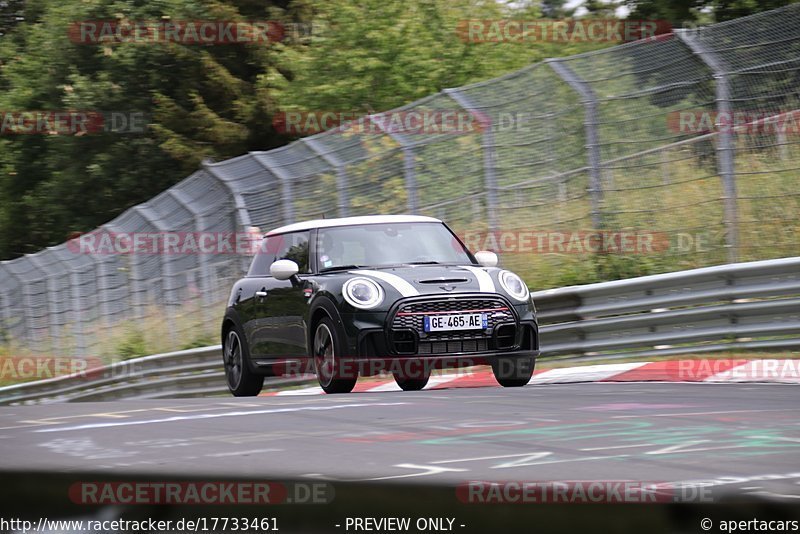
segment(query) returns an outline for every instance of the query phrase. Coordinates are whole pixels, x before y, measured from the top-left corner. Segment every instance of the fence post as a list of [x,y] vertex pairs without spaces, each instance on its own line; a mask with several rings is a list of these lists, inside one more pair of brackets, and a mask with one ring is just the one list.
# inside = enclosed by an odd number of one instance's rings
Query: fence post
[[33,334],[32,319],[28,312],[34,308],[28,288],[26,283],[22,276],[10,266],[24,258],[24,257],[3,262],[7,267],[7,271],[17,282],[17,286],[20,292],[20,297],[19,302],[23,305],[19,308],[20,324],[22,325],[23,335],[28,347],[32,347],[36,350],[39,350]]
[[[0,336],[0,343],[6,341],[11,342],[14,338],[14,315],[11,302],[14,299],[0,287],[0,308],[3,311],[0,323],[0,332],[3,332],[7,339]],[[2,276],[7,280],[16,279],[17,283],[17,287],[21,289],[20,282],[16,276],[8,269],[4,266],[9,262],[5,261],[0,261],[0,276]],[[19,315],[16,318],[16,325],[26,326],[20,320]]]
[[[213,162],[209,159],[204,159],[201,165],[204,171],[213,178],[217,180],[223,187],[229,191],[234,202],[235,210],[234,217],[235,225],[239,226],[235,228],[235,232],[243,231],[253,225],[244,199],[240,191],[231,183],[218,171],[214,167]],[[248,263],[243,257],[237,255],[237,269],[238,273],[246,272]]]
[[306,145],[309,149],[321,158],[336,171],[337,203],[338,217],[346,217],[349,213],[349,198],[347,188],[347,177],[344,165],[335,155],[325,151],[323,146],[311,136],[299,140]]
[[[494,137],[493,124],[484,124],[482,136],[482,149],[484,160],[484,173],[486,192],[488,231],[493,234],[498,230],[498,221],[497,204],[498,188],[496,176],[496,150]],[[460,106],[474,116],[479,116],[478,109],[464,93],[457,88],[443,89],[443,93],[449,96]]]
[[410,213],[417,214],[417,191],[416,170],[415,157],[412,144],[401,134],[387,130],[381,122],[374,120],[374,115],[367,115],[368,120],[382,132],[390,137],[401,146],[404,156],[404,177],[407,194],[407,208]]
[[684,30],[677,30],[676,33],[682,42],[711,69],[715,82],[715,98],[718,115],[716,122],[718,134],[718,142],[716,150],[718,159],[718,168],[722,181],[724,196],[724,223],[726,231],[726,245],[728,249],[728,262],[733,263],[738,261],[739,244],[738,233],[738,222],[737,191],[735,169],[735,150],[732,127],[720,127],[720,120],[727,118],[732,125],[732,109],[728,71],[724,66],[722,60],[702,42],[701,30],[689,33]]
[[556,74],[581,96],[585,112],[584,117],[584,126],[586,138],[587,160],[589,168],[589,191],[591,203],[591,216],[594,229],[603,229],[603,218],[602,214],[603,194],[601,159],[598,130],[598,123],[597,98],[593,89],[568,66],[558,59],[546,59],[545,62],[549,64]]
[[[65,267],[69,274],[71,299],[73,311],[72,317],[75,322],[72,329],[77,340],[75,348],[79,353],[75,354],[76,356],[88,354],[90,333],[87,329],[89,320],[85,312],[85,308],[82,304],[80,296],[80,289],[82,285],[80,268],[75,266],[71,259],[75,252],[70,250],[68,245],[52,247],[56,257]],[[98,309],[102,310],[101,313],[105,321],[110,320],[110,313],[105,305],[99,305]],[[94,296],[99,300],[100,291],[98,279],[98,289],[94,292]],[[90,258],[88,260],[92,266],[96,265],[94,259]]]
[[[167,308],[166,312],[167,316],[166,319],[170,333],[171,341],[176,341],[178,335],[174,315],[168,307],[180,304],[180,299],[176,298],[175,275],[172,262],[165,251],[160,251],[155,255],[157,256],[163,282],[163,292],[166,300],[160,304],[166,304]],[[172,230],[167,226],[155,215],[147,204],[140,204],[132,208],[139,216],[163,235],[165,235]]]
[[411,214],[417,214],[418,206],[418,191],[416,177],[416,162],[413,148],[409,147],[404,147],[404,174],[406,187],[408,196],[407,201],[408,205],[408,209]]
[[[203,310],[202,313],[204,324],[211,324],[214,315],[211,307],[214,303],[212,296],[211,279],[211,275],[209,265],[209,260],[207,254],[200,252],[198,255],[198,261],[201,280],[198,289],[200,292],[199,299],[202,303]],[[202,215],[192,205],[190,199],[186,198],[185,194],[174,187],[168,190],[168,194],[180,205],[184,207],[192,215],[196,233],[205,229],[202,223]],[[235,233],[235,238],[238,246],[239,234]]]
[[[63,279],[59,277],[52,276],[47,276],[47,265],[43,263],[38,253],[27,256],[32,265],[43,274],[42,282],[44,282],[48,295],[56,295],[63,291],[65,280],[68,290],[72,293],[72,277],[68,275]],[[60,334],[66,330],[66,324],[61,325],[56,322],[58,315],[56,307],[56,302],[54,298],[47,298],[48,304],[48,326],[50,349],[55,348],[54,344],[65,337]],[[59,344],[58,346],[66,351],[66,347]]]
[[266,153],[262,153],[257,157],[251,155],[257,162],[280,181],[281,187],[281,200],[284,225],[290,224],[295,222],[294,205],[294,194],[293,190],[292,177]]
[[212,177],[218,181],[225,189],[229,191],[234,201],[235,207],[235,219],[238,223],[239,227],[236,231],[245,229],[252,225],[250,217],[244,200],[240,192],[222,176],[220,172],[215,169],[211,160],[205,159],[201,164],[202,168]]

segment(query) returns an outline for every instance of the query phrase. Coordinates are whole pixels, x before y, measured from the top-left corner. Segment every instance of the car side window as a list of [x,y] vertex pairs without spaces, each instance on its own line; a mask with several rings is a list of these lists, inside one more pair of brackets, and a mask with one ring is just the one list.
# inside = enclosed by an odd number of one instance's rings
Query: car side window
[[299,273],[309,273],[309,251],[310,231],[285,234],[285,245],[287,248],[278,255],[277,259],[288,259],[294,261],[299,267]]
[[310,231],[303,231],[266,237],[261,244],[248,272],[248,276],[270,276],[269,269],[272,263],[280,259],[289,259],[298,264],[300,273],[309,273],[309,249]]

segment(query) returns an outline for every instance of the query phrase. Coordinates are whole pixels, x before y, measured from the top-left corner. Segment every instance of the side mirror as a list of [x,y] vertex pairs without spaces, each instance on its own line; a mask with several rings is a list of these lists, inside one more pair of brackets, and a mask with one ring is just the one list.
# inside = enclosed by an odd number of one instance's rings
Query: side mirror
[[286,259],[278,260],[271,264],[270,269],[270,273],[276,280],[287,280],[296,275],[299,271],[299,267],[296,262]]
[[498,256],[494,252],[488,251],[479,251],[475,253],[475,257],[479,264],[484,267],[493,267],[497,266],[498,262]]

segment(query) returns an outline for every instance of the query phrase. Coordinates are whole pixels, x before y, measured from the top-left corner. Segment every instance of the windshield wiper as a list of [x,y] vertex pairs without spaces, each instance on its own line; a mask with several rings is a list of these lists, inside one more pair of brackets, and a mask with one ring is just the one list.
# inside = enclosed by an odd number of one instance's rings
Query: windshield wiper
[[353,265],[345,265],[328,267],[320,269],[320,272],[327,272],[339,270],[361,269],[363,267],[359,265],[351,264]]
[[416,261],[414,262],[406,262],[407,265],[423,265],[440,264],[440,262],[436,261]]

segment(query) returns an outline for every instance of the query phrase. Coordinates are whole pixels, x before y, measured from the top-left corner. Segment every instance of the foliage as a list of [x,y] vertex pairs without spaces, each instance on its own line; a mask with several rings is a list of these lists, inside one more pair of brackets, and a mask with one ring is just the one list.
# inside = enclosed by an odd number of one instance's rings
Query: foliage
[[196,20],[291,19],[304,8],[300,0],[287,9],[253,2],[162,0],[155,2],[88,0],[45,1],[31,2],[24,21],[0,41],[0,109],[19,111],[56,111],[69,110],[101,112],[139,113],[149,122],[143,133],[99,132],[87,135],[3,135],[0,143],[0,258],[12,257],[64,241],[71,231],[87,231],[113,218],[125,209],[148,199],[194,171],[203,158],[224,159],[251,150],[271,148],[285,143],[285,138],[272,129],[269,118],[275,105],[267,89],[258,83],[259,76],[277,53],[273,45],[196,46],[173,44],[86,44],[70,41],[69,30],[74,21],[111,20],[130,21],[163,19]]
[[797,0],[652,0],[626,0],[625,4],[630,10],[629,18],[636,19],[649,19],[668,20],[675,27],[690,27],[695,25],[726,21],[760,12],[774,9],[788,4],[797,2]]

